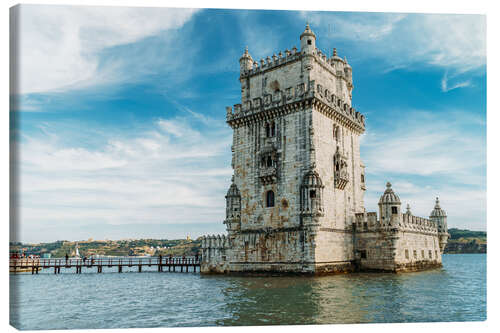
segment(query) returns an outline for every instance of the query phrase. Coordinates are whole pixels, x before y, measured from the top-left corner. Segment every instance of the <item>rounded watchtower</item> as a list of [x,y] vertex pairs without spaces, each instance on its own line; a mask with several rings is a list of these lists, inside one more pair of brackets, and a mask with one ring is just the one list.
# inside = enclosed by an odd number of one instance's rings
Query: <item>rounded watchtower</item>
[[384,226],[391,226],[395,227],[398,226],[400,221],[402,220],[401,203],[399,196],[393,191],[391,183],[387,182],[385,191],[379,200],[380,223]]
[[241,223],[241,197],[240,192],[237,186],[234,182],[234,175],[232,179],[232,183],[228,191],[226,197],[226,219],[224,222],[231,237],[231,233],[239,230]]
[[301,51],[303,53],[312,54],[316,48],[315,46],[316,36],[312,30],[310,28],[308,23],[303,33],[300,35],[300,39]]
[[244,52],[242,56],[239,61],[240,63],[240,73],[242,74],[247,71],[251,70],[253,67],[254,61],[248,51],[248,47],[246,47]]
[[438,230],[439,244],[441,253],[443,253],[445,247],[449,236],[447,226],[447,216],[445,211],[440,207],[439,198],[436,198],[435,206],[431,213],[429,217],[431,221],[435,222]]

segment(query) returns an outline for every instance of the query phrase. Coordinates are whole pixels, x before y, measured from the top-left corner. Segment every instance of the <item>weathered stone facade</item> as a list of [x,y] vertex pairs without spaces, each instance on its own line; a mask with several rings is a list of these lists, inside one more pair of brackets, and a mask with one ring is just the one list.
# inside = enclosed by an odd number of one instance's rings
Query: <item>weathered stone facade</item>
[[338,57],[335,48],[332,57],[328,57],[315,47],[316,37],[308,25],[300,37],[300,51],[295,47],[257,62],[252,59],[247,48],[240,60],[241,104],[226,108],[227,122],[233,129],[232,162],[234,173],[231,186],[226,197],[226,216],[227,236],[205,236],[202,241],[202,273],[270,272],[321,273],[345,272],[360,269],[397,271],[421,269],[441,265],[441,254],[447,239],[446,216],[437,203],[430,220],[412,216],[409,211],[402,215],[399,198],[392,191],[390,183],[380,202],[380,221],[375,213],[366,213],[364,207],[365,169],[360,156],[360,135],[365,131],[365,117],[351,106],[352,88],[352,69],[345,58]]

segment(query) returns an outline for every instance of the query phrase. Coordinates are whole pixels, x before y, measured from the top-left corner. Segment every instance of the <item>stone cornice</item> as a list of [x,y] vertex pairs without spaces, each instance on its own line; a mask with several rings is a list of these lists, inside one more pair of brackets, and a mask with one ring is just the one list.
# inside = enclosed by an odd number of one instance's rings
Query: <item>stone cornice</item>
[[240,109],[238,113],[228,113],[228,117],[227,122],[232,128],[236,128],[265,120],[271,120],[281,116],[305,109],[312,106],[318,111],[353,131],[359,134],[363,134],[365,130],[364,123],[364,117],[352,108],[343,103],[336,103],[343,106],[336,105],[332,102],[328,103],[327,99],[314,91],[310,91],[301,98],[287,103],[278,102],[274,102],[267,107],[263,105],[249,110],[241,110],[241,104],[234,107]]

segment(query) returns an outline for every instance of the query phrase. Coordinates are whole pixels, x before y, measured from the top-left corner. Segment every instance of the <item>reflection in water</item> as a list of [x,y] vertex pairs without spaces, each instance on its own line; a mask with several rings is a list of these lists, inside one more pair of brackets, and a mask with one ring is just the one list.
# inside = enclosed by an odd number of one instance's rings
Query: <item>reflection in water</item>
[[219,325],[320,324],[344,323],[462,321],[486,319],[486,273],[485,256],[476,257],[475,269],[469,265],[474,258],[465,256],[446,257],[445,267],[429,271],[401,274],[384,273],[380,274],[366,273],[317,277],[231,277],[229,286],[222,289],[222,293],[228,301],[224,310],[231,314],[224,319],[215,322]]
[[444,255],[444,268],[424,272],[400,274],[353,274],[317,277],[292,276],[268,277],[203,276],[191,273],[151,273],[98,274],[92,273],[76,275],[72,273],[55,275],[43,271],[38,275],[21,275],[11,276],[11,323],[21,329],[50,329],[197,326],[232,325],[273,325],[396,322],[449,321],[477,321],[486,319],[486,255]]
[[[315,324],[342,323],[356,323],[380,321],[393,321],[395,317],[401,317],[399,303],[404,300],[404,279],[401,275],[387,274],[353,274],[336,276],[314,277],[242,277],[232,278],[230,286],[224,288],[222,292],[228,300],[225,310],[232,315],[216,323],[219,325],[244,325]],[[386,312],[391,314],[391,318],[379,320],[373,316],[382,306]]]

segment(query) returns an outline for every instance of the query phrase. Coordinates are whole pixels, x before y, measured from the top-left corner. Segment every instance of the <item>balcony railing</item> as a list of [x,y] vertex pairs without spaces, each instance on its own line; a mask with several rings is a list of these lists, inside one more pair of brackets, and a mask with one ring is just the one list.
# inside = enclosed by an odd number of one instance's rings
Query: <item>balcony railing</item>
[[274,165],[270,167],[262,167],[259,171],[259,177],[260,179],[264,184],[275,183],[277,179],[277,169]]
[[347,171],[343,170],[339,171],[336,171],[335,174],[335,187],[339,189],[343,190],[349,181],[349,175]]

